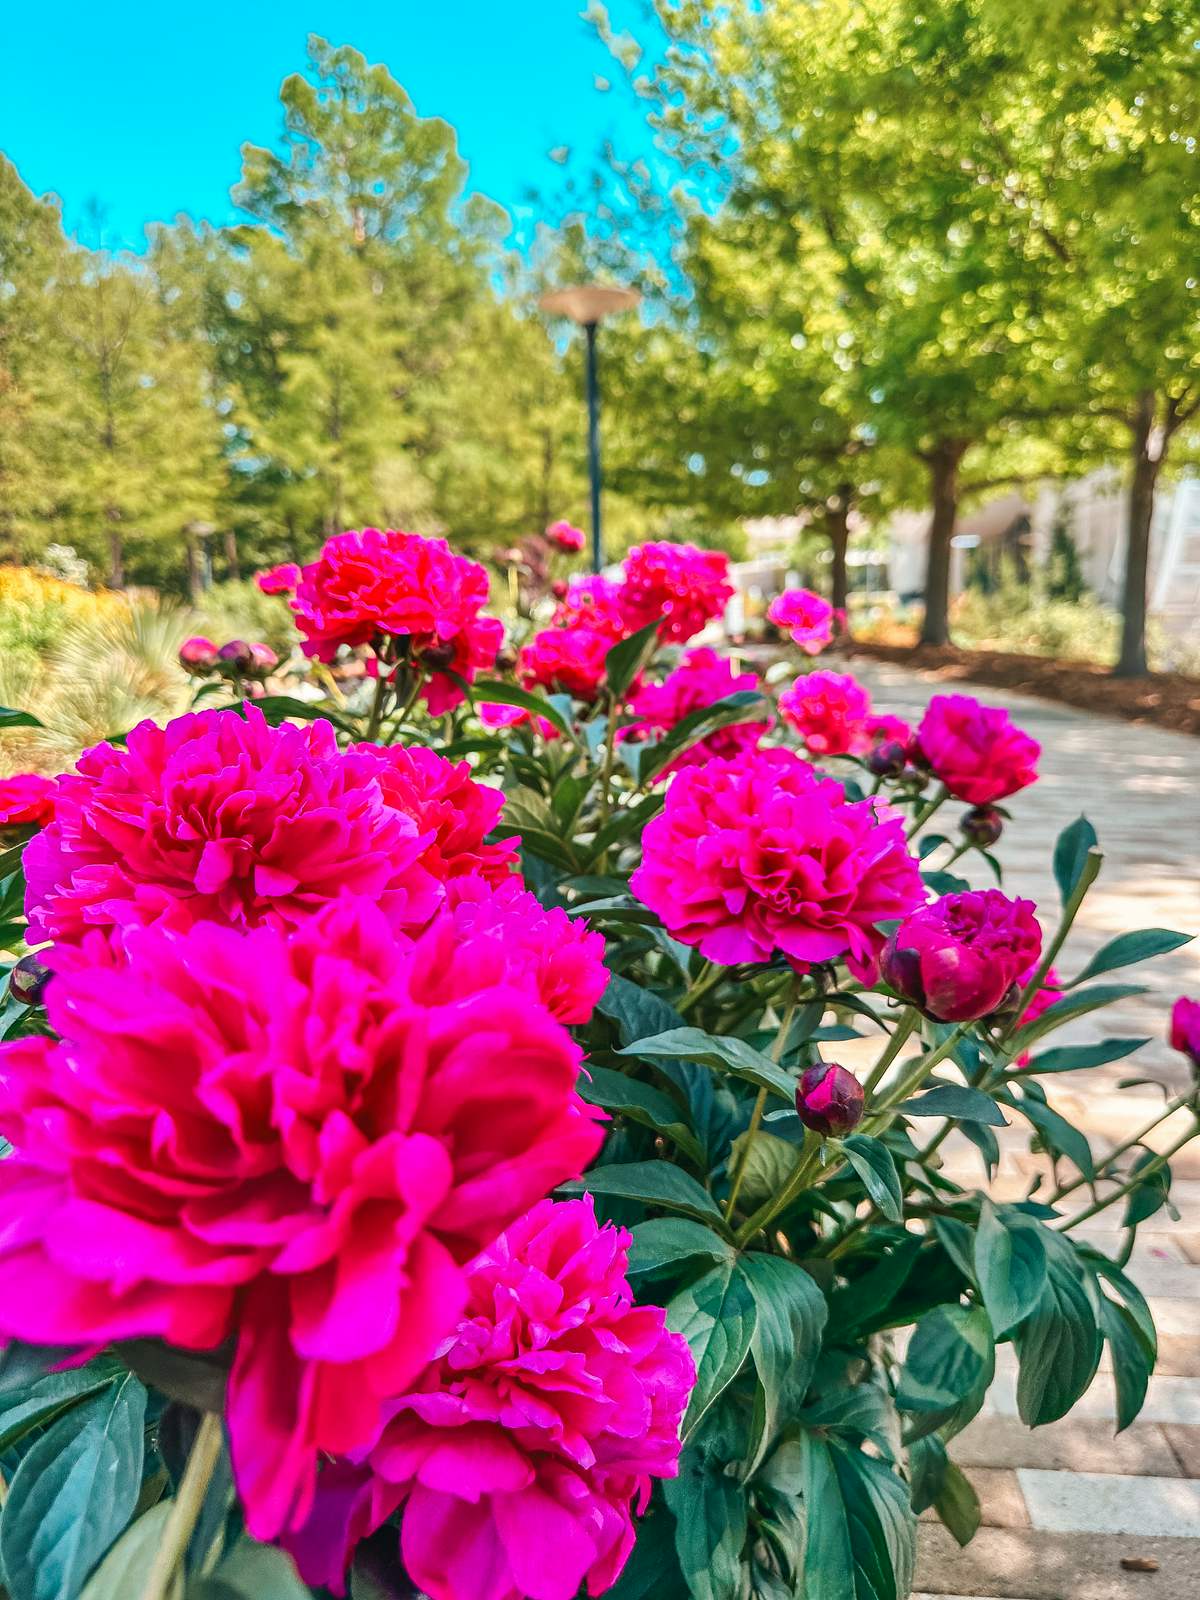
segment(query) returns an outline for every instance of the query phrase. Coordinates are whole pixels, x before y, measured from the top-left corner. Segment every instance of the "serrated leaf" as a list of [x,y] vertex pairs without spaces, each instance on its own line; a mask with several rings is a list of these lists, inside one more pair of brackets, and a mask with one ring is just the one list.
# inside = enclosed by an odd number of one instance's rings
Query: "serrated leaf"
[[866,1134],[852,1134],[842,1142],[843,1153],[862,1181],[869,1196],[884,1216],[894,1222],[901,1222],[903,1194],[899,1177],[892,1154],[880,1140]]

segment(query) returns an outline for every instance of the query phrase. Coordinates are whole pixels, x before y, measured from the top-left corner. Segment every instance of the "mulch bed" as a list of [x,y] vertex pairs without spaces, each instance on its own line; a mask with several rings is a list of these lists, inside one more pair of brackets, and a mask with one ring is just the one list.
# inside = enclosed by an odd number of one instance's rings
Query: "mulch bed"
[[966,650],[951,646],[899,645],[855,641],[847,647],[847,652],[912,668],[944,683],[971,683],[1025,693],[1092,711],[1200,737],[1200,679],[1173,673],[1154,674],[1142,679],[1116,679],[1104,668],[1090,663],[989,650]]

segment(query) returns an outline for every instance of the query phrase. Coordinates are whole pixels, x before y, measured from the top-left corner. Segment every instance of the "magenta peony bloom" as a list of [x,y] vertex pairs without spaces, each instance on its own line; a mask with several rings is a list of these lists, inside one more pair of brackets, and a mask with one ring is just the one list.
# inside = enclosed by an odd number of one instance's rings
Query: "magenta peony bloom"
[[779,707],[782,718],[799,733],[807,749],[815,755],[857,754],[870,748],[872,737],[868,725],[870,718],[870,701],[867,693],[852,676],[825,671],[818,671],[796,679],[793,686],[779,695]]
[[884,743],[894,743],[909,748],[913,739],[913,731],[904,720],[891,714],[871,714],[866,721],[866,732],[873,745],[877,746]]
[[58,781],[29,771],[0,779],[0,828],[35,826],[44,826],[53,820],[59,787]]
[[937,1020],[955,1022],[979,1019],[998,1011],[1037,964],[1043,936],[1031,901],[1010,899],[997,889],[949,894],[910,914],[888,940],[881,964],[883,979],[903,997]]
[[884,941],[875,924],[905,915],[925,898],[918,865],[905,846],[903,820],[878,800],[849,803],[841,784],[818,774],[795,752],[773,748],[684,770],[671,782],[662,813],[646,826],[642,860],[631,880],[632,891],[659,916],[672,935],[720,964],[768,961],[778,949],[799,969],[845,956],[855,974],[868,979]]
[[162,927],[130,931],[124,956],[97,934],[69,957],[48,989],[49,1018],[63,1042],[37,1037],[0,1045],[0,1120],[15,1150],[0,1166],[0,1334],[31,1343],[89,1347],[143,1335],[199,1351],[236,1339],[227,1406],[236,1478],[255,1537],[271,1537],[309,1514],[319,1454],[363,1450],[377,1438],[383,1400],[406,1390],[460,1314],[468,1289],[462,1266],[552,1186],[578,1174],[597,1150],[601,1131],[575,1092],[581,1052],[538,1001],[527,976],[510,977],[502,948],[443,917],[414,942],[396,934],[369,900],[347,897],[290,932],[196,924],[183,936]]
[[585,536],[583,531],[564,520],[558,520],[546,528],[546,537],[560,549],[566,552],[578,552],[583,550],[585,545]]
[[1200,1002],[1181,996],[1176,1000],[1172,1009],[1170,1031],[1170,1046],[1188,1056],[1196,1070],[1200,1070]]
[[259,572],[255,578],[256,585],[263,594],[275,596],[294,593],[299,583],[301,575],[301,567],[295,563],[283,563]]
[[573,627],[550,627],[538,633],[521,649],[517,664],[517,677],[523,688],[530,689],[541,687],[553,692],[562,692],[586,702],[595,701],[604,682],[607,654],[613,643],[606,635],[580,624]]
[[[632,698],[629,706],[637,720],[621,730],[619,738],[632,739],[668,732],[688,714],[708,707],[738,691],[755,691],[758,687],[757,675],[751,671],[735,675],[729,660],[708,647],[687,651],[680,666],[660,684],[642,686]],[[663,771],[662,778],[686,766],[701,764],[712,758],[730,758],[755,748],[772,724],[769,718],[761,721],[735,724],[718,729],[676,759]]]
[[834,608],[823,597],[805,588],[788,589],[772,600],[767,611],[768,620],[784,631],[789,632],[793,641],[807,654],[815,656],[832,642],[834,631]]
[[621,604],[621,586],[599,574],[574,577],[567,586],[551,619],[551,627],[581,627],[603,635],[612,645],[632,632]]
[[804,1070],[798,1082],[796,1093],[796,1108],[802,1124],[824,1137],[842,1137],[857,1127],[863,1117],[865,1101],[863,1087],[852,1072],[838,1064],[819,1062]]
[[609,981],[610,973],[604,963],[605,939],[578,917],[571,917],[560,907],[546,908],[512,875],[496,889],[476,877],[457,878],[447,887],[453,927],[465,941],[493,939],[505,958],[509,975],[527,975],[545,1007],[558,1021],[571,1026],[588,1022]]
[[289,1544],[307,1581],[339,1587],[353,1543],[402,1506],[400,1537],[402,1563],[412,1582],[434,1600],[572,1600],[582,1585],[596,1595],[613,1585],[634,1545],[634,1516],[645,1509],[654,1478],[674,1477],[678,1471],[679,1427],[696,1375],[685,1339],[667,1330],[661,1308],[633,1306],[625,1277],[630,1234],[596,1222],[592,1200],[565,1202],[544,1201],[508,1229],[470,1268],[468,1302],[457,1329],[412,1390],[397,1401],[393,1415],[363,1468],[340,1466],[322,1476],[314,1519]]
[[706,623],[721,616],[735,591],[728,580],[728,559],[723,552],[704,550],[688,543],[650,542],[631,548],[623,564],[624,580],[618,595],[629,633],[658,620],[660,638],[681,643],[700,631]]
[[341,754],[328,723],[272,728],[255,708],[245,710],[185,714],[162,729],[147,721],[131,731],[125,751],[103,744],[88,750],[61,783],[55,821],[26,849],[27,911],[35,938],[77,942],[89,927],[118,928],[163,920],[180,929],[202,919],[243,927],[260,924],[295,925],[332,898],[354,892],[376,900],[396,928],[411,930],[424,926],[443,899],[442,880],[461,871],[504,875],[511,869],[513,845],[483,845],[503,802],[498,792],[473,783],[465,763],[456,767],[431,751],[361,747]]
[[340,534],[327,541],[317,561],[305,567],[292,604],[306,655],[332,661],[339,647],[371,644],[384,639],[407,639],[410,658],[419,663],[428,652],[434,669],[423,692],[430,712],[437,716],[461,703],[464,690],[444,672],[447,667],[470,684],[478,671],[492,667],[504,635],[500,620],[479,615],[488,598],[489,582],[485,568],[453,553],[446,541],[400,531],[370,528]]
[[955,797],[976,806],[998,802],[1037,780],[1036,764],[1042,750],[1038,742],[1013,725],[1006,710],[982,706],[975,698],[964,695],[938,695],[931,699],[916,734],[916,754]]

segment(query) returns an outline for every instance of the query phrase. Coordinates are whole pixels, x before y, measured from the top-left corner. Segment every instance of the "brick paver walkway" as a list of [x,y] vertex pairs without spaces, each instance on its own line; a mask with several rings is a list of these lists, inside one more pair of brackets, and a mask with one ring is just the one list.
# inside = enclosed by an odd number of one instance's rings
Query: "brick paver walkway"
[[[985,1410],[951,1448],[981,1495],[984,1525],[971,1545],[962,1551],[936,1521],[923,1526],[917,1584],[925,1595],[1015,1600],[1200,1600],[1200,1145],[1175,1159],[1172,1193],[1180,1221],[1159,1214],[1143,1227],[1129,1270],[1148,1297],[1160,1334],[1160,1362],[1139,1421],[1114,1438],[1111,1376],[1104,1371],[1067,1420],[1032,1432],[1016,1419],[1014,1363],[1007,1345]],[[1077,971],[1092,952],[1117,932],[1154,925],[1200,934],[1200,741],[1023,697],[979,689],[980,700],[1003,706],[1044,745],[1041,782],[1009,803],[1015,819],[998,852],[1006,869],[1005,888],[1057,908],[1050,858],[1058,831],[1083,810],[1097,829],[1106,862],[1067,947],[1066,973]],[[1170,1005],[1183,991],[1200,998],[1200,940],[1138,971],[1149,991],[1055,1036],[1055,1043],[1136,1032],[1153,1040],[1131,1059],[1048,1082],[1052,1104],[1083,1126],[1098,1153],[1150,1118],[1161,1099],[1151,1087],[1117,1090],[1121,1077],[1149,1077],[1177,1091],[1186,1084],[1187,1064],[1164,1042]],[[871,689],[877,708],[915,719],[937,685],[936,678],[857,659],[851,669]],[[1004,1198],[1020,1198],[1037,1166],[1020,1129],[1004,1138],[996,1189]],[[978,1159],[967,1143],[946,1142],[948,1171],[965,1183],[980,1182]],[[1118,1246],[1110,1212],[1095,1218],[1090,1237],[1104,1249]],[[1129,1570],[1122,1562],[1157,1563],[1156,1570]]]

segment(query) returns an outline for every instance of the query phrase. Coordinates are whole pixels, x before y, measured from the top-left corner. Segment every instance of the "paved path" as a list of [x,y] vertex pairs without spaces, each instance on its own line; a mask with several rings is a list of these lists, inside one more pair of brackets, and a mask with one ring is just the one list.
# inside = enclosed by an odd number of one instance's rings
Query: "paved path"
[[[981,1499],[985,1526],[965,1551],[934,1521],[923,1526],[917,1583],[924,1595],[1028,1600],[1200,1600],[1200,1147],[1192,1147],[1173,1162],[1177,1224],[1161,1213],[1144,1226],[1129,1271],[1149,1297],[1160,1335],[1160,1361],[1141,1417],[1114,1438],[1111,1375],[1104,1371],[1067,1420],[1032,1432],[1017,1420],[1011,1347],[1002,1347],[998,1376],[984,1411],[950,1450],[974,1482]],[[1106,861],[1066,950],[1068,975],[1115,932],[1158,925],[1200,935],[1200,741],[1020,696],[969,687],[984,702],[1002,705],[1043,744],[1042,781],[1009,803],[1015,819],[998,851],[1006,870],[1005,887],[1057,908],[1050,853],[1060,828],[1084,811],[1099,834]],[[1200,998],[1200,939],[1138,972],[1149,991],[1055,1036],[1080,1041],[1127,1032],[1152,1038],[1133,1058],[1049,1083],[1052,1104],[1083,1126],[1098,1153],[1150,1118],[1161,1097],[1153,1087],[1118,1090],[1122,1077],[1149,1077],[1176,1090],[1186,1083],[1187,1063],[1164,1042],[1170,1006],[1180,992]],[[915,719],[937,685],[936,677],[857,659],[851,669],[871,690],[878,708]],[[1016,1128],[1002,1139],[1002,1159],[994,1190],[1004,1198],[1020,1198],[1040,1164]],[[968,1186],[982,1181],[978,1160],[966,1142],[947,1141],[947,1172]],[[1103,1249],[1119,1245],[1109,1213],[1102,1213],[1090,1234]],[[1122,1567],[1129,1558],[1158,1563],[1154,1572]]]

